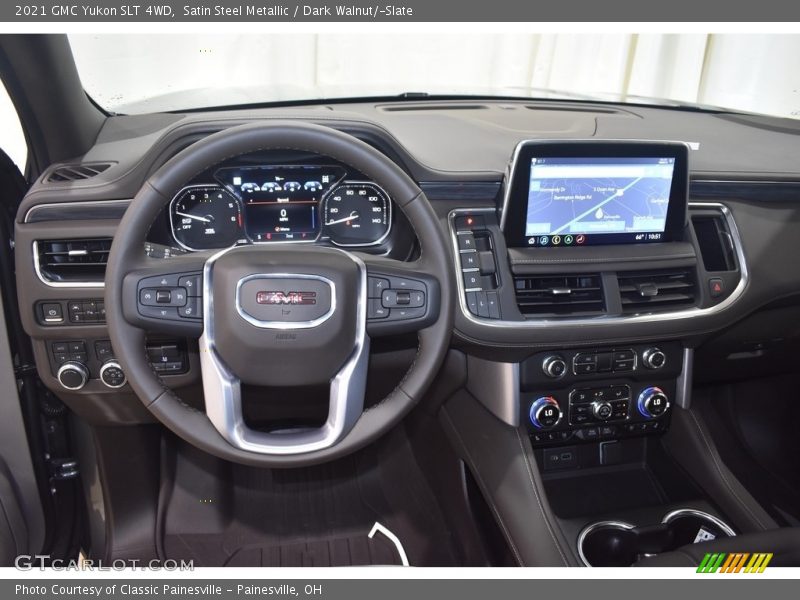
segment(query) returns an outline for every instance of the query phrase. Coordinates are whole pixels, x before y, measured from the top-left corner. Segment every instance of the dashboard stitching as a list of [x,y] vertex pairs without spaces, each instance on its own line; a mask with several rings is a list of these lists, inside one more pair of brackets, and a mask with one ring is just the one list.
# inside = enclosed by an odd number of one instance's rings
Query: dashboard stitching
[[[516,560],[520,566],[524,566],[525,564],[515,543],[498,510],[478,469],[474,467],[471,471],[475,477],[491,510],[492,511],[510,546]],[[459,444],[470,464],[474,466],[475,462],[455,424],[449,414],[446,407],[442,407],[442,414],[450,424],[451,428],[457,439]]]
[[519,429],[515,428],[515,432],[520,446],[531,486],[534,492],[538,505],[543,517],[547,529],[555,546],[565,565],[569,567],[569,562],[558,541],[542,502],[541,498],[534,479],[532,468],[529,458],[527,454],[525,445],[519,433]]
[[711,444],[706,435],[697,417],[693,411],[689,410],[687,412],[691,417],[705,445],[717,471],[725,485],[734,497],[757,524],[763,529],[768,529],[752,510],[741,498],[736,492],[726,476],[720,463]]

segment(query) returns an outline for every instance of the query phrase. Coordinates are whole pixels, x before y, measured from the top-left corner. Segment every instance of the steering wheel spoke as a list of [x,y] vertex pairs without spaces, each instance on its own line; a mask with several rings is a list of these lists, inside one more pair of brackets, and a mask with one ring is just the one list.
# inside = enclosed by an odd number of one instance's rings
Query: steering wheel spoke
[[370,255],[358,254],[367,266],[368,277],[367,330],[370,336],[374,337],[417,332],[430,326],[438,320],[440,303],[440,287],[438,278],[430,272],[424,261],[404,262]]
[[198,338],[203,330],[203,299],[202,295],[203,267],[211,253],[206,252],[186,255],[167,260],[161,259],[142,259],[123,278],[123,311],[128,322],[148,332],[170,334]]

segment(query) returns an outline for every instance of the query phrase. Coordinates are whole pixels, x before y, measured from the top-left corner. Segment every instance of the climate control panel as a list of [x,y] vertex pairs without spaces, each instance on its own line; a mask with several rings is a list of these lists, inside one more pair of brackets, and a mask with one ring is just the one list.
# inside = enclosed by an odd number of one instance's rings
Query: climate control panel
[[676,341],[660,344],[646,344],[620,348],[601,348],[561,350],[538,354],[520,364],[521,384],[521,421],[527,425],[533,445],[544,446],[584,441],[591,442],[661,432],[668,426],[671,407],[677,390],[677,381],[682,369],[683,348]]

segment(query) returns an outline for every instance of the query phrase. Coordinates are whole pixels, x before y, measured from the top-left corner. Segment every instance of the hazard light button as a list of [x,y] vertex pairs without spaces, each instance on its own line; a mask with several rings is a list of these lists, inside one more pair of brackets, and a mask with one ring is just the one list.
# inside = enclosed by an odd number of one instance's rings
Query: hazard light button
[[723,295],[725,291],[725,287],[723,279],[719,278],[710,278],[708,281],[710,297],[717,298]]

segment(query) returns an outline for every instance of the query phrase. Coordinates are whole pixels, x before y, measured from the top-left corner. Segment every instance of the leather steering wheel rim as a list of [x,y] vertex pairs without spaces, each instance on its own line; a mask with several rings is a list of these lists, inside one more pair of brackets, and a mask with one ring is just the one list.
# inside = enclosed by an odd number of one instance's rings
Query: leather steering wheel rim
[[[402,169],[380,152],[354,137],[331,128],[312,124],[280,121],[236,126],[211,135],[181,151],[150,177],[133,200],[119,224],[109,255],[105,283],[105,298],[109,333],[116,357],[122,366],[135,393],[156,419],[188,443],[225,460],[259,467],[298,467],[334,460],[364,447],[400,421],[429,388],[447,353],[452,330],[456,291],[452,278],[450,251],[446,234],[424,194]],[[293,150],[327,156],[359,171],[385,189],[397,207],[404,213],[415,232],[421,248],[420,259],[439,282],[438,320],[419,331],[417,355],[405,377],[385,399],[365,410],[350,431],[334,446],[301,454],[278,455],[250,452],[234,447],[213,427],[206,414],[182,402],[150,366],[145,353],[145,330],[130,323],[125,316],[124,279],[133,264],[141,263],[144,254],[143,245],[151,225],[177,192],[196,175],[218,163],[243,154],[268,150]]]

